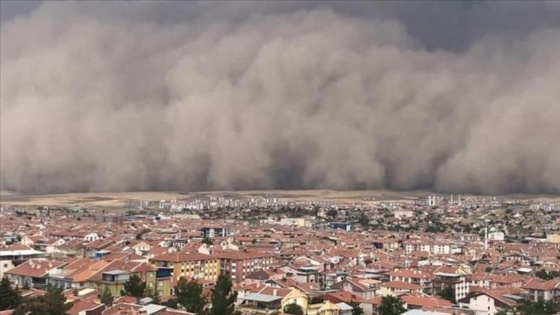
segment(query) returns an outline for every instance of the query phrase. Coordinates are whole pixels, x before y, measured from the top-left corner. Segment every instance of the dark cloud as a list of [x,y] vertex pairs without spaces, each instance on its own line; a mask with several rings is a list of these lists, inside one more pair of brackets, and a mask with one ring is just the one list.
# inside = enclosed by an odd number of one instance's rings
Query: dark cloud
[[10,7],[1,19],[1,180],[3,189],[40,192],[85,191],[310,188],[361,189],[377,188],[408,189],[428,188],[444,191],[495,193],[509,192],[560,193],[560,95],[556,86],[560,80],[560,9],[556,2],[440,2],[246,2],[46,2],[36,6],[14,8],[2,1],[2,9]]
[[31,0],[27,1],[15,0],[2,0],[0,3],[0,22],[7,21],[22,15],[25,15],[31,12],[41,5],[41,1],[35,1]]

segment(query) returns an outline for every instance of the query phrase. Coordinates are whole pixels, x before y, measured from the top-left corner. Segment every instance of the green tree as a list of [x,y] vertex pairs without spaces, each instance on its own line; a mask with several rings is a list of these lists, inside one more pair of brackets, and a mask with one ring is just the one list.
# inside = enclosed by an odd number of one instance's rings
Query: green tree
[[175,309],[178,309],[179,307],[178,303],[176,299],[170,299],[162,303],[160,303],[160,304],[167,307]]
[[286,314],[299,315],[304,315],[304,311],[302,307],[296,303],[286,304],[285,306],[283,310],[283,312]]
[[202,243],[208,245],[208,246],[213,245],[213,243],[212,239],[211,239],[208,237],[204,237],[202,241]]
[[519,312],[523,315],[545,314],[546,314],[546,307],[545,303],[543,299],[539,299],[538,301],[534,302],[526,300],[522,305],[518,306],[518,308]]
[[49,287],[47,291],[43,296],[27,298],[14,310],[13,315],[24,315],[28,314],[37,315],[59,315],[64,314],[72,307],[72,303],[66,303],[66,297],[62,293],[62,289]]
[[538,271],[535,274],[538,278],[546,280],[550,280],[548,272],[544,269],[542,269]]
[[369,226],[369,223],[370,221],[366,215],[362,212],[359,219],[358,218],[358,223],[361,224],[366,230]]
[[235,312],[234,303],[237,298],[237,293],[232,291],[232,282],[228,275],[224,274],[220,274],[218,278],[215,286],[212,292],[212,301],[210,310],[209,315],[227,315],[240,314],[237,312]]
[[538,270],[535,274],[537,277],[546,280],[550,280],[555,278],[560,277],[560,272],[556,271],[547,271],[544,269]]
[[455,290],[449,286],[447,286],[438,293],[438,294],[441,298],[449,301],[453,303],[456,303],[455,298]]
[[8,279],[7,278],[3,278],[0,283],[0,311],[14,309],[22,302],[22,298],[18,291],[12,288]]
[[100,297],[100,302],[110,307],[113,304],[114,298],[112,294],[108,288],[105,288],[105,289]]
[[406,310],[403,305],[403,303],[401,299],[397,297],[388,295],[389,296],[386,296],[382,297],[380,305],[377,308],[377,314],[380,315],[399,315],[405,312],[406,312]]
[[130,296],[140,298],[144,296],[144,293],[146,289],[146,283],[142,281],[140,277],[137,275],[133,274],[129,279],[124,285],[123,289],[121,291],[121,295],[125,296]]
[[142,240],[145,233],[146,234],[151,232],[151,230],[149,229],[145,228],[136,235],[136,240]]
[[326,215],[332,219],[333,219],[338,215],[338,211],[335,209],[329,209],[326,213]]
[[203,286],[195,279],[188,281],[181,277],[175,289],[175,293],[177,297],[177,304],[185,308],[187,312],[195,313],[199,313],[203,310],[206,303],[202,295],[203,291]]
[[147,286],[146,287],[144,293],[144,297],[147,297],[152,299],[152,303],[157,304],[159,304],[161,301],[160,297],[159,292],[155,287]]
[[348,303],[353,309],[352,311],[352,315],[362,315],[364,314],[364,310],[363,309],[358,302],[354,301],[352,301]]
[[545,302],[545,313],[548,314],[556,314],[558,313],[558,309],[557,305],[554,300],[555,299],[552,299]]

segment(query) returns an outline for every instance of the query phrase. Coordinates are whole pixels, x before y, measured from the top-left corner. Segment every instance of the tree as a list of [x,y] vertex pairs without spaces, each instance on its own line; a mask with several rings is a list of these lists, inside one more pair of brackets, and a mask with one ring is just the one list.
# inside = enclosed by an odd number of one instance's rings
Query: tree
[[326,214],[327,216],[332,218],[333,219],[338,215],[338,211],[335,209],[331,209],[326,212]]
[[104,304],[109,307],[112,306],[114,299],[113,295],[112,294],[108,288],[106,287],[101,296],[100,297],[100,302]]
[[145,228],[136,235],[136,240],[141,240],[143,239],[143,235],[151,232],[151,230],[146,228]]
[[286,314],[299,315],[304,315],[304,311],[302,307],[296,303],[286,304],[285,306],[283,310],[283,312]]
[[546,307],[545,303],[543,299],[539,299],[538,301],[534,302],[527,300],[522,304],[518,307],[520,314],[524,315],[543,314],[547,314],[546,311]]
[[358,218],[358,223],[361,224],[366,230],[369,226],[369,221],[370,221],[366,215],[362,212],[359,219]]
[[556,271],[547,271],[544,269],[542,269],[538,271],[534,274],[539,278],[545,280],[550,280],[555,278],[560,277],[560,272]]
[[160,296],[158,291],[157,288],[149,286],[146,286],[144,293],[144,297],[147,297],[152,299],[152,303],[157,304],[161,303],[160,302]]
[[364,314],[364,310],[363,309],[358,302],[354,301],[352,301],[348,303],[353,309],[352,311],[352,315],[362,315]]
[[455,298],[455,290],[449,286],[447,286],[438,293],[438,294],[441,298],[449,301],[453,303],[456,303]]
[[176,299],[170,299],[162,303],[160,303],[160,304],[167,307],[175,309],[178,309],[179,307],[178,303]]
[[12,288],[8,279],[7,278],[3,278],[0,283],[0,311],[14,309],[22,302],[22,298],[18,291]]
[[558,310],[557,304],[555,303],[554,299],[552,299],[545,302],[545,313],[548,314],[557,314]]
[[13,315],[23,315],[27,314],[38,315],[57,315],[64,314],[72,307],[72,303],[66,303],[66,298],[63,294],[62,289],[58,288],[49,287],[47,291],[43,296],[33,297],[26,299],[14,310]]
[[124,287],[121,291],[121,295],[125,296],[130,296],[140,298],[144,296],[144,294],[146,287],[146,283],[142,281],[140,277],[137,275],[133,274],[129,279],[126,283],[125,281]]
[[377,308],[377,314],[380,315],[399,315],[405,312],[406,312],[406,310],[403,305],[403,303],[401,299],[397,297],[388,295],[389,296],[386,296],[382,297],[380,305]]
[[175,293],[177,297],[177,304],[185,308],[187,312],[195,313],[199,313],[203,310],[206,303],[202,295],[203,289],[202,285],[197,282],[199,281],[192,279],[194,280],[187,281],[183,278],[180,278],[176,287],[175,288]]
[[231,290],[232,286],[232,282],[228,275],[224,274],[220,274],[218,278],[215,286],[212,292],[212,300],[210,312],[207,314],[212,315],[231,315],[238,314],[238,312],[235,312],[234,303],[237,298],[237,293]]
[[208,246],[213,245],[213,243],[212,239],[211,239],[208,237],[204,237],[202,241],[202,243],[208,245]]

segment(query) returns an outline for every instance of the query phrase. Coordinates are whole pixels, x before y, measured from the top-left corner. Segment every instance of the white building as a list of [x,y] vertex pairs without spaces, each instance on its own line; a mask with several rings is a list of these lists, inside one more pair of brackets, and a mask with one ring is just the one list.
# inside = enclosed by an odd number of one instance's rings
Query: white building
[[505,236],[504,232],[500,232],[494,231],[496,232],[492,232],[488,233],[488,240],[497,241],[503,241],[505,240]]
[[5,248],[0,249],[0,279],[4,277],[4,273],[9,270],[15,267],[15,264],[26,261],[33,258],[39,258],[44,256],[43,252],[32,249],[28,247],[17,244],[18,245],[9,246]]

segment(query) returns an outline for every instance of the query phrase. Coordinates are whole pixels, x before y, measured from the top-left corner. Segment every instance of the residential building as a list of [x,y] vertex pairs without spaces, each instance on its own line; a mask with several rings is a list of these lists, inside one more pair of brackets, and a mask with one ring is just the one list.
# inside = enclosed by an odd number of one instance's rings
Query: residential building
[[158,274],[163,275],[164,273],[173,277],[173,282],[177,281],[182,277],[189,279],[196,279],[213,281],[217,280],[220,273],[220,258],[215,255],[208,255],[197,253],[174,252],[172,253],[167,253],[153,257],[149,261],[158,267]]
[[4,247],[0,247],[0,279],[4,277],[4,273],[9,270],[30,259],[32,259],[44,257],[44,252],[38,251],[31,248],[27,246],[19,244],[15,244]]
[[240,283],[244,280],[246,276],[260,269],[270,269],[275,267],[274,260],[274,256],[271,254],[245,250],[243,251],[232,251],[215,255],[220,259],[222,272],[230,275],[234,283]]

